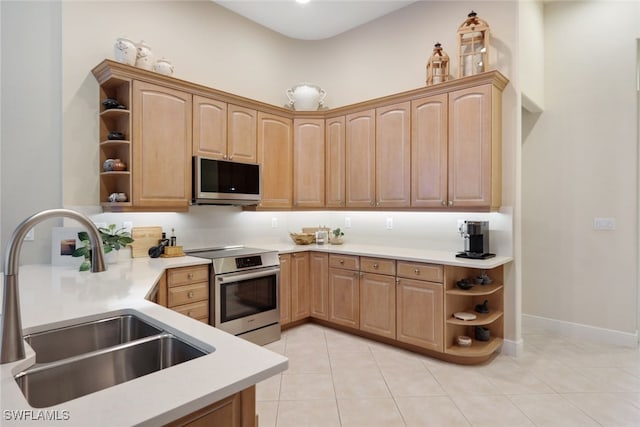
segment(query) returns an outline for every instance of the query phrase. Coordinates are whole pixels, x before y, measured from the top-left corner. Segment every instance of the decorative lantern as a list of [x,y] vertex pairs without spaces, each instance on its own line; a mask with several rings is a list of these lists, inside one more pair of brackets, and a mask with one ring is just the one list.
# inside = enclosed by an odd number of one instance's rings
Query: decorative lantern
[[490,31],[488,24],[483,20],[477,17],[476,12],[472,11],[468,15],[468,17],[461,25],[458,30],[458,77],[469,76],[484,72],[488,70],[489,48]]
[[449,78],[449,57],[443,50],[439,42],[434,45],[433,53],[427,64],[427,77],[426,84],[429,85],[435,84],[447,81]]

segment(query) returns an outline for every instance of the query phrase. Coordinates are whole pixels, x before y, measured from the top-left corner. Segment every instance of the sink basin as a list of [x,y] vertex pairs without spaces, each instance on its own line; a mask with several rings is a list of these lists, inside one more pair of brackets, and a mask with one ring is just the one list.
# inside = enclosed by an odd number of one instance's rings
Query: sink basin
[[99,320],[33,334],[25,336],[26,340],[36,353],[36,364],[47,363],[114,346],[161,333],[161,330],[132,315],[121,315]]
[[39,364],[16,375],[15,379],[30,405],[36,408],[48,407],[104,389],[208,354],[168,333],[161,334],[61,360],[43,365]]

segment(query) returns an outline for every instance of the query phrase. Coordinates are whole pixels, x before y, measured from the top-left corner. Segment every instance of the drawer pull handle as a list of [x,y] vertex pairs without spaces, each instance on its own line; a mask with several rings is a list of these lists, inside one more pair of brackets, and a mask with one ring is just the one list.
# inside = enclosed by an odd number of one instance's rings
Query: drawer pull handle
[[194,296],[194,295],[193,291],[189,291],[187,295],[189,299],[190,298],[193,298]]
[[344,259],[340,259],[339,262],[342,266],[344,263]]
[[188,277],[189,280],[193,279],[194,276],[193,273],[188,273],[187,277]]
[[379,267],[378,263],[374,263],[373,266],[374,269],[378,269]]
[[417,268],[415,268],[414,271],[415,274],[418,275],[420,274],[420,270]]
[[190,317],[193,317],[192,312],[193,311],[188,311],[187,315]]

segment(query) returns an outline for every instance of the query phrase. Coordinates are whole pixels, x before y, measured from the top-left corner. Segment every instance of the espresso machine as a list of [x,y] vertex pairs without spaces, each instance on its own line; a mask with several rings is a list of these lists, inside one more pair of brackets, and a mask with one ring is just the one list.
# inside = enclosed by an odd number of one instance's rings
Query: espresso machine
[[464,251],[457,253],[456,256],[461,258],[482,259],[490,258],[495,256],[495,254],[490,253],[489,244],[489,221],[463,221],[459,227],[459,231],[464,240]]

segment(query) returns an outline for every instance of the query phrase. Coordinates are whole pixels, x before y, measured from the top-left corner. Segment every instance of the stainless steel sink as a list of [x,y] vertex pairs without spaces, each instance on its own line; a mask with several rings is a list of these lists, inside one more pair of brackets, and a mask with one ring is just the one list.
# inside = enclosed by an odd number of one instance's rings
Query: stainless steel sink
[[37,365],[18,374],[15,379],[30,405],[37,408],[47,407],[89,394],[208,354],[168,333],[157,335],[130,342],[46,364]]
[[47,363],[114,346],[161,333],[163,331],[132,315],[121,315],[99,320],[33,334],[25,336],[25,340],[36,351],[36,364]]

